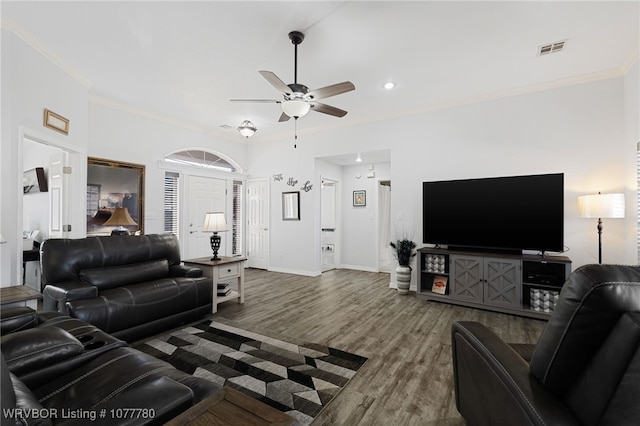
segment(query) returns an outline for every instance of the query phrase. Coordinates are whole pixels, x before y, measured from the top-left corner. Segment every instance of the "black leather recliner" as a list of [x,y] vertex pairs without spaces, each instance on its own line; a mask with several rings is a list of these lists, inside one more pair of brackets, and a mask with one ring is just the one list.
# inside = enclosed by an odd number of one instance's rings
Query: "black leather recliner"
[[29,308],[11,308],[1,310],[0,337],[1,425],[133,425],[162,424],[218,390],[221,386],[178,370],[167,363],[130,347],[124,342],[83,321],[53,312],[39,314]]
[[212,312],[212,284],[210,278],[204,277],[201,269],[181,265],[180,251],[177,238],[171,234],[151,234],[142,236],[122,236],[92,237],[80,239],[53,239],[45,241],[41,247],[42,282],[43,286],[43,306],[45,311],[56,311],[88,322],[117,337],[130,342],[197,319]]
[[483,325],[473,322],[459,322],[452,325],[452,346],[456,401],[457,408],[469,426],[498,425],[580,425],[627,426],[640,425],[640,266],[588,265],[579,268],[570,275],[561,292],[558,304],[536,345],[509,345]]

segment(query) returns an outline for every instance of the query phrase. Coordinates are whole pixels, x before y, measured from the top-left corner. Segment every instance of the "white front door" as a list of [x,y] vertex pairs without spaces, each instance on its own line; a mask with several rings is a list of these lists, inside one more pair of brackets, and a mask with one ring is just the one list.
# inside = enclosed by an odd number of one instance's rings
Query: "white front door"
[[269,179],[256,179],[247,181],[247,187],[247,266],[253,268],[268,269],[269,241]]
[[[226,189],[227,181],[222,179],[209,178],[196,176],[189,176],[187,185],[188,215],[187,240],[184,246],[186,252],[182,257],[186,259],[191,259],[213,255],[210,243],[210,238],[212,234],[209,232],[202,232],[202,228],[204,224],[205,216],[207,212],[224,212],[228,226],[231,219],[227,213]],[[219,251],[219,256],[227,256],[227,241],[229,232],[220,232],[221,240],[221,245]]]
[[69,185],[69,176],[71,172],[71,167],[69,167],[69,154],[65,151],[61,151],[50,156],[49,171],[49,238],[68,238],[70,234],[70,223],[68,215],[69,209],[68,207],[69,199],[68,189]]

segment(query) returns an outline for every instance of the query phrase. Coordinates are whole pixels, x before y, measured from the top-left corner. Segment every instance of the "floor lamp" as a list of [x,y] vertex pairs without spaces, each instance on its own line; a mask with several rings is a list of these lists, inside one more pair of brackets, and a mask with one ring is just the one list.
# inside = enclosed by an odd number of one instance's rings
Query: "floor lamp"
[[602,244],[601,240],[602,230],[602,218],[625,218],[625,197],[623,193],[607,194],[599,194],[578,196],[578,207],[581,218],[598,218],[597,226],[598,238],[598,262],[602,264]]
[[205,218],[205,220],[202,231],[205,232],[214,232],[210,238],[211,248],[213,252],[213,256],[210,260],[214,261],[220,259],[218,256],[218,251],[220,247],[221,238],[218,234],[218,232],[228,231],[228,229],[224,214],[223,212],[207,212]]

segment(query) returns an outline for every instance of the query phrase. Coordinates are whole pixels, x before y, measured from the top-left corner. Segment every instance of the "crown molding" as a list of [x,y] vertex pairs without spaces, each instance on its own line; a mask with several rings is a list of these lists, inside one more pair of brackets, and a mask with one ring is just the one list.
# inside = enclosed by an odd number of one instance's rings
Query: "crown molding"
[[34,36],[22,28],[21,26],[14,22],[0,17],[0,28],[11,32],[30,46],[35,50],[64,71],[64,72],[77,81],[87,89],[91,88],[93,84],[90,80],[77,71],[70,65],[48,48]]

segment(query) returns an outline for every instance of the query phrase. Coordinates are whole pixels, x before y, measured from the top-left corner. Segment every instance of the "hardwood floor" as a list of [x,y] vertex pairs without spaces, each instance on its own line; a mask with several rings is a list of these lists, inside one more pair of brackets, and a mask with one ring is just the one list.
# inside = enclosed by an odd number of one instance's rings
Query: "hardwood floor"
[[398,295],[394,289],[389,289],[389,274],[334,269],[314,278],[252,269],[245,271],[245,305],[239,305],[232,301],[219,305],[215,320],[292,341],[318,343],[358,354],[370,359],[343,390],[315,420],[313,425],[411,425],[456,426],[465,424],[455,407],[450,339],[451,323],[461,320],[477,321],[486,325],[507,341],[515,343],[534,343],[547,322],[538,320],[420,300],[412,292],[405,296]]

